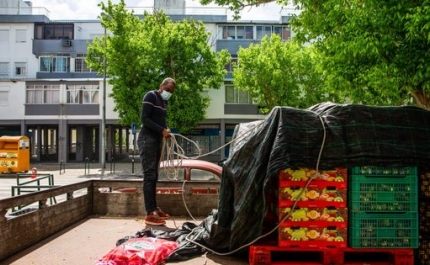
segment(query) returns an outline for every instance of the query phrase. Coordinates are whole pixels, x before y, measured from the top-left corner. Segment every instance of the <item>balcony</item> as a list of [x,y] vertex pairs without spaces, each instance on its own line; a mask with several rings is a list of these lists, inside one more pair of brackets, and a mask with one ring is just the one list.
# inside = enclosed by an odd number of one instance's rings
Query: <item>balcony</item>
[[252,44],[260,44],[262,40],[250,39],[221,39],[216,41],[217,52],[222,50],[225,49],[231,54],[237,54],[239,47],[249,47],[251,43]]
[[224,104],[224,114],[229,115],[233,115],[231,114],[238,115],[258,115],[259,113],[258,109],[258,105],[250,104]]
[[75,57],[76,53],[87,53],[87,45],[93,40],[81,39],[77,40],[73,39],[74,40],[64,39],[34,39],[33,42],[33,53],[37,58],[42,54],[70,54],[71,57]]

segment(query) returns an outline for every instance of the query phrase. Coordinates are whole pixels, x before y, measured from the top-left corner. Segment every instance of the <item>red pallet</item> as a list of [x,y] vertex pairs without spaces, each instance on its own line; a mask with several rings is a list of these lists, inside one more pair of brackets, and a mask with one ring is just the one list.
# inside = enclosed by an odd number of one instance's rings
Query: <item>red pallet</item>
[[384,265],[414,265],[414,253],[413,249],[361,249],[345,248],[331,249],[325,248],[315,249],[278,247],[273,245],[251,245],[249,251],[249,264],[252,265],[334,265]]

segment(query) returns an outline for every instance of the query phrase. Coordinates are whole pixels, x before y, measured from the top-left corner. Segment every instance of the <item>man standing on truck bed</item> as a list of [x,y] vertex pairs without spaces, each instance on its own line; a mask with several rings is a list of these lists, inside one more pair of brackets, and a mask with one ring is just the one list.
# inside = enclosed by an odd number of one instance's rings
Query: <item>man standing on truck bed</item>
[[165,78],[161,83],[158,90],[152,90],[146,93],[143,99],[141,117],[142,126],[138,138],[138,145],[144,177],[143,184],[144,200],[145,208],[147,215],[144,222],[149,225],[163,225],[170,216],[162,211],[157,205],[156,200],[156,187],[158,179],[158,170],[161,157],[163,138],[167,139],[171,137],[170,130],[169,132],[166,119],[167,113],[167,102],[174,91],[176,87],[176,81],[171,78]]

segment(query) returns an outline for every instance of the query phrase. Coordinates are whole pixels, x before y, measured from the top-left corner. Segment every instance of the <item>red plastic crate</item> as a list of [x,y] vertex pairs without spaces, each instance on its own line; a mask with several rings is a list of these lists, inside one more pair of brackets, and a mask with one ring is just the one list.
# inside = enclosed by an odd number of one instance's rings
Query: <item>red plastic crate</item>
[[[294,185],[279,188],[278,199],[278,203],[280,207],[284,207],[291,202],[298,201],[300,202],[315,203],[319,202],[321,207],[327,206],[346,207],[347,203],[347,191],[345,187],[338,187],[341,185],[338,183],[332,183],[321,181],[315,184],[318,185],[310,185],[305,188],[306,184],[304,183],[299,183],[295,182]],[[338,205],[332,204],[334,203]]]
[[292,206],[304,208],[304,207],[313,208],[333,207],[340,208],[347,208],[347,202],[345,201],[341,202],[337,202],[317,201],[290,201],[284,200],[286,201],[279,201],[278,204],[279,208],[288,207],[292,207]]
[[333,169],[327,170],[320,170],[318,175],[315,174],[317,173],[315,169],[308,168],[304,167],[300,167],[298,168],[289,168],[279,171],[279,177],[280,181],[286,181],[290,180],[295,181],[306,181],[315,176],[314,180],[336,181],[337,182],[347,182],[348,171],[347,168],[343,168],[339,167]]
[[303,248],[343,248],[347,246],[347,224],[343,223],[338,226],[323,226],[316,224],[319,222],[314,222],[314,224],[309,224],[309,222],[303,226],[299,226],[294,222],[282,222],[278,229],[278,246],[282,247]]
[[279,183],[279,188],[286,187],[300,187],[304,188],[307,184],[307,188],[313,189],[314,188],[322,188],[333,187],[337,189],[343,189],[347,188],[347,183],[345,182],[326,181],[324,180],[310,180],[308,185],[308,181],[296,181],[286,180],[282,181],[282,179]]
[[302,207],[297,205],[293,208],[293,203],[285,207],[279,207],[278,212],[279,222],[286,221],[290,221],[300,226],[307,225],[317,224],[317,225],[326,227],[332,225],[338,226],[338,225],[342,224],[346,225],[348,219],[348,215],[347,208],[343,207],[325,206],[320,207],[310,206],[306,206]]

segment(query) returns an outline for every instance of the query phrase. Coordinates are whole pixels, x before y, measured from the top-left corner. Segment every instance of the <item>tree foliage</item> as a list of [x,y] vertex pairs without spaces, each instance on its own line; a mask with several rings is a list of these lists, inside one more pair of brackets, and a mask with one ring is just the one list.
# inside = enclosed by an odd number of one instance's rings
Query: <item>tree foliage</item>
[[430,72],[426,62],[429,58],[428,50],[429,46],[428,36],[421,31],[412,21],[424,19],[430,15],[418,14],[423,2],[411,1],[387,1],[383,2],[374,0],[353,1],[347,1],[341,4],[334,0],[317,1],[307,0],[297,1],[303,11],[293,23],[297,36],[302,42],[315,41],[317,46],[324,56],[324,66],[330,74],[329,81],[340,85],[332,87],[347,94],[356,102],[384,105],[398,105],[408,103],[412,94],[419,106],[429,109],[430,101],[428,96]]
[[261,113],[268,113],[274,106],[288,106],[300,108],[306,108],[323,101],[331,100],[334,101],[334,97],[330,96],[322,89],[323,83],[322,77],[317,68],[316,61],[316,55],[313,51],[312,46],[304,47],[293,41],[283,42],[279,36],[275,34],[270,38],[267,36],[263,38],[261,44],[252,44],[247,48],[240,48],[238,54],[238,62],[234,67],[233,74],[235,87],[239,89],[249,91],[254,103],[259,104]]
[[[314,42],[321,53],[322,64],[326,75],[327,87],[340,93],[358,103],[385,105],[392,105],[409,104],[414,101],[423,108],[430,109],[430,67],[428,66],[430,41],[430,1],[411,1],[347,0],[341,2],[337,0],[294,0],[295,8],[302,10],[301,14],[292,20],[293,31],[301,42]],[[245,0],[216,0],[212,1],[200,0],[201,3],[213,2],[222,5],[228,6],[233,10],[239,10],[248,5],[257,5],[269,2],[277,2],[285,5],[288,1]]]
[[161,81],[166,77],[172,77],[178,82],[174,95],[169,101],[168,123],[170,127],[185,132],[194,127],[205,118],[205,113],[210,99],[201,92],[206,88],[218,89],[226,73],[224,66],[229,62],[230,57],[227,51],[213,52],[208,42],[210,36],[202,22],[197,22],[191,19],[173,23],[162,11],[149,14],[145,12],[142,20],[131,11],[127,11],[123,0],[118,4],[114,4],[109,0],[105,5],[102,1],[99,5],[105,14],[101,16],[103,26],[110,32],[102,38],[96,38],[88,47],[87,62],[90,68],[97,70],[99,74],[103,73],[103,62],[100,58],[106,57],[106,71],[109,84],[113,87],[111,95],[115,103],[115,111],[119,114],[120,124],[127,125],[134,123],[140,124],[140,116],[142,100],[145,93],[150,90],[158,89]]

